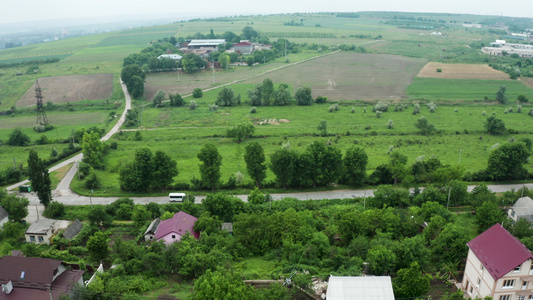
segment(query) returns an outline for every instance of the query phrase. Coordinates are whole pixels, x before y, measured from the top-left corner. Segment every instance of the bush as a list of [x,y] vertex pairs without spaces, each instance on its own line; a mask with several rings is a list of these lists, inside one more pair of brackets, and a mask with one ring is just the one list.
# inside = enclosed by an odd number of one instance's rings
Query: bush
[[257,108],[254,106],[255,107],[251,107],[250,112],[251,113],[256,113],[257,112]]
[[64,204],[61,203],[56,201],[52,201],[48,206],[45,211],[44,214],[46,217],[51,218],[57,219],[63,217],[65,213],[65,208]]
[[379,101],[373,108],[373,112],[378,112],[376,111],[384,112],[388,111],[389,104],[381,101]]
[[318,104],[326,103],[327,101],[327,97],[319,96],[315,99],[315,102]]
[[100,187],[101,185],[101,184],[94,171],[93,171],[89,177],[87,179],[85,183],[85,187],[89,189],[95,189]]
[[202,89],[198,88],[196,88],[194,89],[192,94],[193,98],[199,98],[203,97],[203,93]]
[[524,103],[529,101],[529,99],[524,95],[519,95],[517,99],[519,102]]
[[197,102],[195,100],[191,100],[189,104],[189,110],[193,110],[197,108],[198,106]]
[[15,128],[10,134],[8,139],[7,144],[11,146],[26,146],[30,144],[31,142],[30,137],[26,134],[19,128]]

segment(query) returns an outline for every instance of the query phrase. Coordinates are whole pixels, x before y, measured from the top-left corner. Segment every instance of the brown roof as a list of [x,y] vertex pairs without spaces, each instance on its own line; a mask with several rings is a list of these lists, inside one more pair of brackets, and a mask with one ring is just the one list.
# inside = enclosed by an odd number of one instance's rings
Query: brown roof
[[62,261],[45,258],[23,257],[5,256],[0,259],[0,281],[5,282],[12,281],[14,287],[24,287],[42,289],[46,289],[46,286],[52,284],[54,273]]
[[60,299],[61,295],[68,294],[80,279],[85,271],[78,270],[66,270],[54,279],[54,275],[62,262],[55,259],[26,257],[5,256],[0,259],[0,283],[5,284],[11,281],[14,288],[9,295],[0,292],[0,300],[25,300],[29,299],[36,300],[45,300],[56,299]]

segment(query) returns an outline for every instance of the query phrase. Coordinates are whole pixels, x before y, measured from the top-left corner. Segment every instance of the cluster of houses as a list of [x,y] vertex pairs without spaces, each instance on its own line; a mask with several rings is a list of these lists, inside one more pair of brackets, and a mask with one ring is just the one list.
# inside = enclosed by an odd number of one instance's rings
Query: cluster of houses
[[[491,297],[496,300],[533,300],[533,253],[515,237],[510,234],[502,225],[496,224],[466,244],[469,248],[462,283],[458,284],[468,299]],[[26,257],[22,256],[20,251],[13,251],[13,255],[0,258],[0,283],[2,287],[0,294],[0,300],[27,299],[56,299],[70,294],[76,285],[84,285],[82,278],[84,271],[76,267],[54,259]],[[390,276],[330,276],[325,299],[332,300],[355,300],[372,299],[395,300]],[[201,234],[193,229],[197,218],[181,211],[165,221],[158,218],[151,222],[144,234],[145,242],[161,241],[165,244],[178,243],[185,234],[189,234],[198,240]],[[45,219],[36,222],[30,226],[26,232],[27,243],[49,244],[52,236],[58,234],[67,239],[72,239],[80,232],[83,226],[77,219],[66,227],[58,225],[58,221]],[[533,222],[533,199],[522,196],[508,212],[508,217],[515,221],[524,218],[529,222]],[[0,207],[0,224],[6,223],[7,212]],[[222,228],[231,232],[233,224],[225,222]]]
[[490,47],[483,47],[482,52],[492,55],[502,55],[506,53],[510,55],[515,53],[521,57],[528,58],[533,57],[533,45],[523,44],[508,43],[504,40],[497,40],[494,42],[492,42]]
[[[192,53],[196,54],[205,59],[209,58],[209,53],[216,51],[218,51],[220,44],[226,45],[225,39],[199,39],[197,40],[191,40],[181,44],[179,50],[184,53]],[[238,53],[241,55],[251,55],[255,51],[266,50],[270,50],[272,46],[267,44],[253,43],[247,40],[242,40],[238,43],[234,43],[232,48],[226,50],[225,53]],[[175,60],[181,60],[182,56],[178,54],[162,54],[157,58],[169,58]]]

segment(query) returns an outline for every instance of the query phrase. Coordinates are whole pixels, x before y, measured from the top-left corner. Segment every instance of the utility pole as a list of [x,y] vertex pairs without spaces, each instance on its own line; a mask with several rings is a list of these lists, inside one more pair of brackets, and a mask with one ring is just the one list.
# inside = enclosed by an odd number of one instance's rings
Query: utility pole
[[447,204],[447,208],[448,210],[450,200],[451,192],[452,188],[450,185],[449,190],[448,199]]
[[462,149],[461,147],[460,150],[460,154],[459,161],[459,165],[461,163]]
[[91,207],[91,211],[93,209],[92,196],[92,194],[95,192],[93,191],[95,190],[91,189],[90,201]]
[[215,85],[215,78],[214,63],[214,56],[212,62],[212,71],[213,81],[213,85]]

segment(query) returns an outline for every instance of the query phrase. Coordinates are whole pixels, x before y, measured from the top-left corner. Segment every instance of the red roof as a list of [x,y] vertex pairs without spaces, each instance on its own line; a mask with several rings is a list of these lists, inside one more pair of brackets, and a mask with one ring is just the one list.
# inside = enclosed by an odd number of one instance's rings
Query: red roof
[[158,240],[169,233],[174,232],[178,234],[183,235],[188,231],[193,236],[197,239],[199,239],[199,233],[193,230],[193,228],[197,218],[184,212],[180,211],[174,215],[171,219],[161,221],[156,231],[154,236],[156,240]]
[[62,261],[45,258],[23,257],[9,256],[0,257],[0,280],[5,282],[12,281],[14,287],[29,287],[45,289],[49,285],[51,285],[53,281],[54,273],[58,268]]
[[496,281],[527,260],[533,259],[533,255],[530,250],[525,247],[522,243],[499,224],[496,224],[472,240],[467,244],[472,251]]
[[237,43],[232,46],[236,47],[248,47],[252,46],[252,44],[248,42],[239,42],[241,43]]

